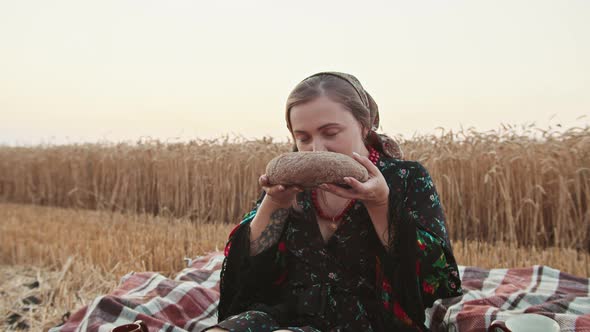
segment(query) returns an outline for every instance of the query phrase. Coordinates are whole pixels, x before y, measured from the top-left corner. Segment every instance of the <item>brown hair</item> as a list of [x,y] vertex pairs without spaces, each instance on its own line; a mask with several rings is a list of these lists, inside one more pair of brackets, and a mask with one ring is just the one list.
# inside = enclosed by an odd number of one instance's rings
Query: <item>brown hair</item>
[[[378,134],[374,131],[378,129],[374,124],[376,116],[378,122],[378,106],[372,97],[363,88],[362,92],[344,77],[327,73],[320,73],[307,78],[298,84],[288,96],[286,104],[286,117],[287,127],[293,136],[290,120],[290,111],[292,107],[308,102],[320,96],[325,96],[336,102],[340,103],[348,110],[361,125],[363,129],[368,129],[368,136],[363,138],[365,144],[374,148],[378,151],[391,157],[402,158],[401,151],[394,140],[385,135]],[[392,142],[399,153],[392,153],[389,147]],[[368,107],[363,103],[361,98],[361,93],[366,96]],[[293,151],[298,151],[295,141],[293,147]],[[375,113],[372,120],[371,111]],[[352,75],[346,74],[341,74],[350,76],[357,80]]]

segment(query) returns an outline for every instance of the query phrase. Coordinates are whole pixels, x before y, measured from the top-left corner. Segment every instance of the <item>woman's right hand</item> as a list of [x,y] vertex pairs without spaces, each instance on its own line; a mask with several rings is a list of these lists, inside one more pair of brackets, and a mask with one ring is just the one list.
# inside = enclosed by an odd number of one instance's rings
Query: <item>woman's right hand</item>
[[267,176],[268,175],[264,174],[260,176],[259,181],[260,186],[265,190],[266,194],[266,198],[270,199],[273,203],[282,208],[287,208],[291,206],[296,197],[297,193],[304,191],[300,186],[285,186],[280,184],[276,185],[271,185]]

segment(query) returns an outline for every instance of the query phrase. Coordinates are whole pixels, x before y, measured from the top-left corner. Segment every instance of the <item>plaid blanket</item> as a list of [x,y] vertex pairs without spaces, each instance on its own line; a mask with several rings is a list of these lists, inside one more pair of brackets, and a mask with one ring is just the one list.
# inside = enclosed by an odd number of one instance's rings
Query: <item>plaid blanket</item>
[[[551,317],[559,323],[562,331],[590,331],[590,279],[577,277],[546,266],[536,266],[525,268],[487,270],[475,267],[459,266],[464,292],[462,296],[437,301],[427,311],[427,325],[434,331],[485,331],[492,321],[523,313],[538,313]],[[173,280],[153,272],[129,273],[122,277],[120,284],[112,293],[97,298],[74,314],[62,325],[52,328],[48,332],[85,331],[95,331],[108,332],[111,328],[140,319],[147,323],[151,331],[183,332],[198,331],[217,322],[216,311],[218,302],[220,270],[224,256],[220,251],[188,261],[188,267],[182,270]]]
[[464,294],[458,297],[445,299],[436,301],[433,306],[426,311],[430,324],[430,328],[434,331],[485,331],[492,321],[499,319],[503,320],[515,315],[526,313],[535,313],[547,316],[555,320],[559,323],[561,331],[590,331],[590,290],[589,283],[590,279],[577,277],[546,266],[536,265],[528,268],[498,269],[487,270],[475,267],[459,266]]

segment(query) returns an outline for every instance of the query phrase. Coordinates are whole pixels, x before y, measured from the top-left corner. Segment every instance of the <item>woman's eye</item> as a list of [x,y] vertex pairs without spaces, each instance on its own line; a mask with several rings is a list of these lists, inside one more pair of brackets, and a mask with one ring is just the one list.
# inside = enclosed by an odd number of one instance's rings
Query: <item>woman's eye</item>
[[304,143],[310,140],[309,139],[309,138],[304,137],[306,138],[300,138],[298,139],[299,141]]
[[334,136],[338,134],[340,132],[338,131],[331,131],[333,132],[328,132],[324,135],[329,136]]

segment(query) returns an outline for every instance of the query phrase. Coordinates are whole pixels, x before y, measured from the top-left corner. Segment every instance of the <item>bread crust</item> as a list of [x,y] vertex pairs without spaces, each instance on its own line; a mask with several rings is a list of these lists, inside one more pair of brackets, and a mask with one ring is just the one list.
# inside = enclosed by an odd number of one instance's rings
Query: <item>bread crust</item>
[[297,185],[307,188],[315,187],[323,183],[346,184],[343,179],[345,177],[352,177],[362,182],[368,181],[368,172],[364,166],[352,158],[344,154],[325,151],[302,151],[285,153],[272,159],[267,165],[266,170],[266,174],[271,185]]

